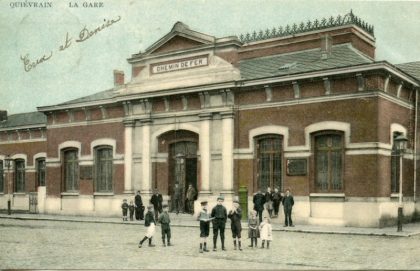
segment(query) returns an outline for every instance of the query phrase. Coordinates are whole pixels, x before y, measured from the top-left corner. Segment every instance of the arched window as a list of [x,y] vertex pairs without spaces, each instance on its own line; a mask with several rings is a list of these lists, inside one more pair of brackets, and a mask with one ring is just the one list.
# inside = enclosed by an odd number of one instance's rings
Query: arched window
[[399,191],[399,176],[400,170],[399,155],[400,155],[396,147],[395,140],[396,137],[402,134],[403,133],[397,132],[393,132],[393,139],[394,144],[392,145],[391,160],[391,193],[398,193]]
[[15,162],[15,192],[25,192],[25,161],[22,159],[16,159]]
[[37,182],[37,186],[45,186],[45,158],[38,158],[40,159],[36,159],[36,166]]
[[95,172],[96,192],[111,192],[113,189],[113,152],[112,147],[106,146],[103,146],[95,148]]
[[278,187],[281,191],[283,190],[282,185],[282,136],[278,135],[264,135],[256,138],[256,165],[257,173],[256,171],[257,188],[264,190],[268,187],[274,188]]
[[63,173],[64,181],[63,179],[64,186],[64,190],[67,192],[76,192],[79,190],[78,171],[79,170],[78,163],[78,150],[76,149],[67,149],[63,151]]
[[0,193],[3,193],[4,191],[4,174],[3,161],[0,161]]
[[342,133],[331,131],[333,132],[325,132],[315,135],[315,188],[317,192],[339,192],[343,190],[343,156],[344,152],[343,141],[343,137]]

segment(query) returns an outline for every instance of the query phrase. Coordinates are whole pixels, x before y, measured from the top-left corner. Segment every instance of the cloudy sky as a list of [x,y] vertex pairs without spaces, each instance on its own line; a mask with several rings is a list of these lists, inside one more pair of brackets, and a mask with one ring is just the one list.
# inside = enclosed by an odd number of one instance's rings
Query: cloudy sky
[[[192,29],[218,37],[233,35],[305,21],[319,18],[346,14],[352,9],[355,14],[375,27],[376,51],[377,60],[386,60],[394,64],[420,60],[420,1],[414,1],[316,1],[238,0],[223,1],[211,0],[103,0],[103,7],[97,8],[83,7],[84,0],[54,0],[52,8],[32,7],[23,6],[24,1],[0,0],[0,109],[8,110],[9,114],[36,111],[36,107],[56,104],[111,88],[113,84],[113,69],[125,70],[126,81],[130,80],[131,69],[126,59],[144,49],[170,31],[175,22],[182,21]],[[75,42],[83,28],[92,30],[109,20],[116,20],[120,20],[82,42]],[[60,50],[60,46],[65,46],[66,36],[70,42],[65,50]],[[46,1],[28,0],[28,2],[41,4]]]

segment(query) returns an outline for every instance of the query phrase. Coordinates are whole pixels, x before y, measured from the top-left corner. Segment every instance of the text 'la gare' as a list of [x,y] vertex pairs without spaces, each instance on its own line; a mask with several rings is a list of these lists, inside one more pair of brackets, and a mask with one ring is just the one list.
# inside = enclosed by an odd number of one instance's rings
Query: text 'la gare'
[[84,3],[76,2],[69,2],[69,7],[72,8],[76,8],[80,7],[87,8],[100,8],[104,7],[104,3],[102,2],[82,2]]

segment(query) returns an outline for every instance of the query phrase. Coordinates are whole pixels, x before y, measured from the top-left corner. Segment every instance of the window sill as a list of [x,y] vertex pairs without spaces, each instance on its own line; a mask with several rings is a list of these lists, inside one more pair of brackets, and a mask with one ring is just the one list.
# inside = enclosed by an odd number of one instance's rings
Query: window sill
[[79,193],[77,192],[62,192],[61,195],[64,196],[79,196]]
[[112,192],[96,192],[95,191],[94,196],[114,196],[114,193]]
[[345,194],[343,193],[310,193],[309,197],[319,197],[336,198],[344,198],[345,196]]
[[399,193],[391,193],[390,198],[399,198]]
[[14,191],[13,196],[25,196],[28,194],[24,192],[15,192]]

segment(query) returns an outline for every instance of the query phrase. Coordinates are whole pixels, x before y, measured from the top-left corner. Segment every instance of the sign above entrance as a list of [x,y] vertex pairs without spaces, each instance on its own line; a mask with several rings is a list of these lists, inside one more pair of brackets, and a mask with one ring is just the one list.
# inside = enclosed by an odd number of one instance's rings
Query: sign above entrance
[[157,74],[182,70],[200,67],[209,65],[208,64],[208,55],[201,55],[203,56],[198,56],[194,57],[179,59],[171,61],[152,64],[150,68],[152,74]]

